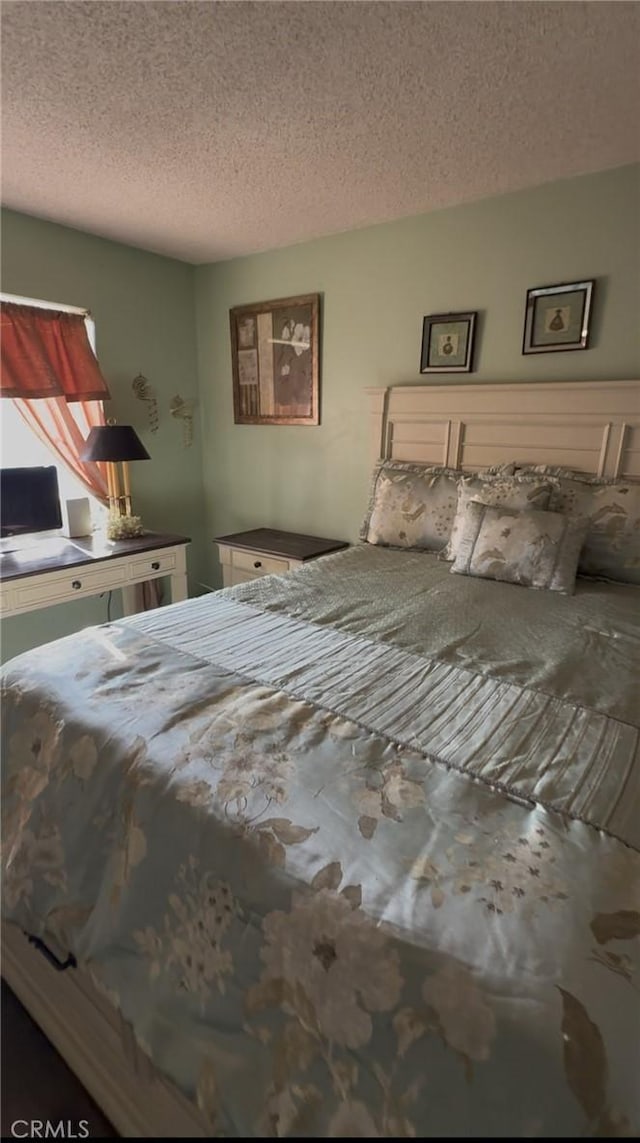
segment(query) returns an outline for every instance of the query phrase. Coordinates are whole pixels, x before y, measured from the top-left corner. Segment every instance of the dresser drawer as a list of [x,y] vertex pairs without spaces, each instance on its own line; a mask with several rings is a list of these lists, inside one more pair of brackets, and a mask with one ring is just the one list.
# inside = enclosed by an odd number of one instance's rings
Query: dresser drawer
[[251,573],[235,568],[228,564],[222,565],[223,579],[223,587],[229,587],[243,583],[250,582],[261,577],[258,573],[251,574]]
[[283,574],[289,572],[289,562],[286,560],[260,554],[261,553],[237,549],[231,549],[231,560],[232,566],[240,571],[247,572],[254,576],[259,576],[271,574]]
[[15,600],[17,606],[24,606],[53,603],[78,596],[96,594],[102,591],[119,587],[126,583],[126,568],[122,565],[108,566],[106,563],[99,568],[90,568],[80,567],[63,576],[47,577],[33,577],[33,583],[23,583],[15,588]]
[[137,580],[143,580],[170,573],[176,568],[176,552],[174,550],[161,553],[150,553],[129,561],[129,578]]

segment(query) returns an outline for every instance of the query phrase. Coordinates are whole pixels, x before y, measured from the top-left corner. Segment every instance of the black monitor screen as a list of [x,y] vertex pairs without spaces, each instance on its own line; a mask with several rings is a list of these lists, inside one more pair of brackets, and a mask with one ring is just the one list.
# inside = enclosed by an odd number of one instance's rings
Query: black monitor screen
[[60,528],[62,524],[58,485],[57,472],[54,466],[49,467],[7,468],[0,470],[0,533],[2,537],[33,532],[40,532]]

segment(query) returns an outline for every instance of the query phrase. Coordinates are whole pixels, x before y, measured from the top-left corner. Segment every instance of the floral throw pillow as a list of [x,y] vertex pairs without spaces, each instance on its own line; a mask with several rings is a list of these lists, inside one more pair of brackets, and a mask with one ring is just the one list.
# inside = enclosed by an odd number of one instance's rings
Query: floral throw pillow
[[550,483],[535,477],[512,475],[494,475],[480,474],[461,478],[458,483],[458,495],[456,512],[448,543],[440,558],[447,560],[455,560],[466,516],[466,508],[472,499],[479,499],[485,504],[502,506],[520,510],[537,508],[542,509],[547,508],[551,491]]
[[457,481],[460,475],[459,471],[437,466],[429,466],[391,460],[381,460],[374,469],[369,506],[361,529],[360,538],[371,544],[422,549],[440,551],[448,540],[457,506]]
[[586,538],[579,562],[579,574],[601,577],[623,582],[640,584],[640,483],[584,477],[570,479],[558,479],[553,482],[550,504],[552,510],[564,513],[572,518],[585,520],[588,525]]
[[561,513],[539,510],[522,511],[501,506],[489,506],[477,501],[472,501],[467,505],[464,523],[456,557],[451,569],[454,573],[493,579],[538,589],[545,589],[573,595],[579,556],[587,531],[586,521],[576,522]]

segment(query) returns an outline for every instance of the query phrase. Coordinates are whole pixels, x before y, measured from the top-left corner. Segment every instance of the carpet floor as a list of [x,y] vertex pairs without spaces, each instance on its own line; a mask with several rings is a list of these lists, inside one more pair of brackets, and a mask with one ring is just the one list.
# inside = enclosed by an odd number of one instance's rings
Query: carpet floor
[[[2,981],[1,1000],[2,1060],[1,1081],[2,1139],[44,1137],[44,1129],[34,1131],[31,1125],[34,1120],[57,1125],[62,1121],[75,1131],[75,1138],[117,1138],[116,1132],[75,1076],[4,982]],[[86,1129],[79,1133],[80,1120],[86,1122]],[[66,1138],[72,1137],[67,1129]]]

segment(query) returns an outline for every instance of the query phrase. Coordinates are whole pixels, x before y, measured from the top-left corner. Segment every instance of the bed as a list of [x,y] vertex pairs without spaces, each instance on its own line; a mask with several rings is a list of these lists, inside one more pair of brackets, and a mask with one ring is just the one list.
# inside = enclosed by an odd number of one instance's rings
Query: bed
[[[630,1135],[640,1128],[640,952],[639,596],[637,584],[579,578],[573,596],[459,574],[433,552],[363,543],[303,568],[80,633],[20,656],[4,668],[3,975],[123,1136],[363,1137]],[[562,465],[603,477],[640,477],[640,385],[634,381],[561,385],[406,387],[370,391],[372,455],[477,471],[494,464]]]

